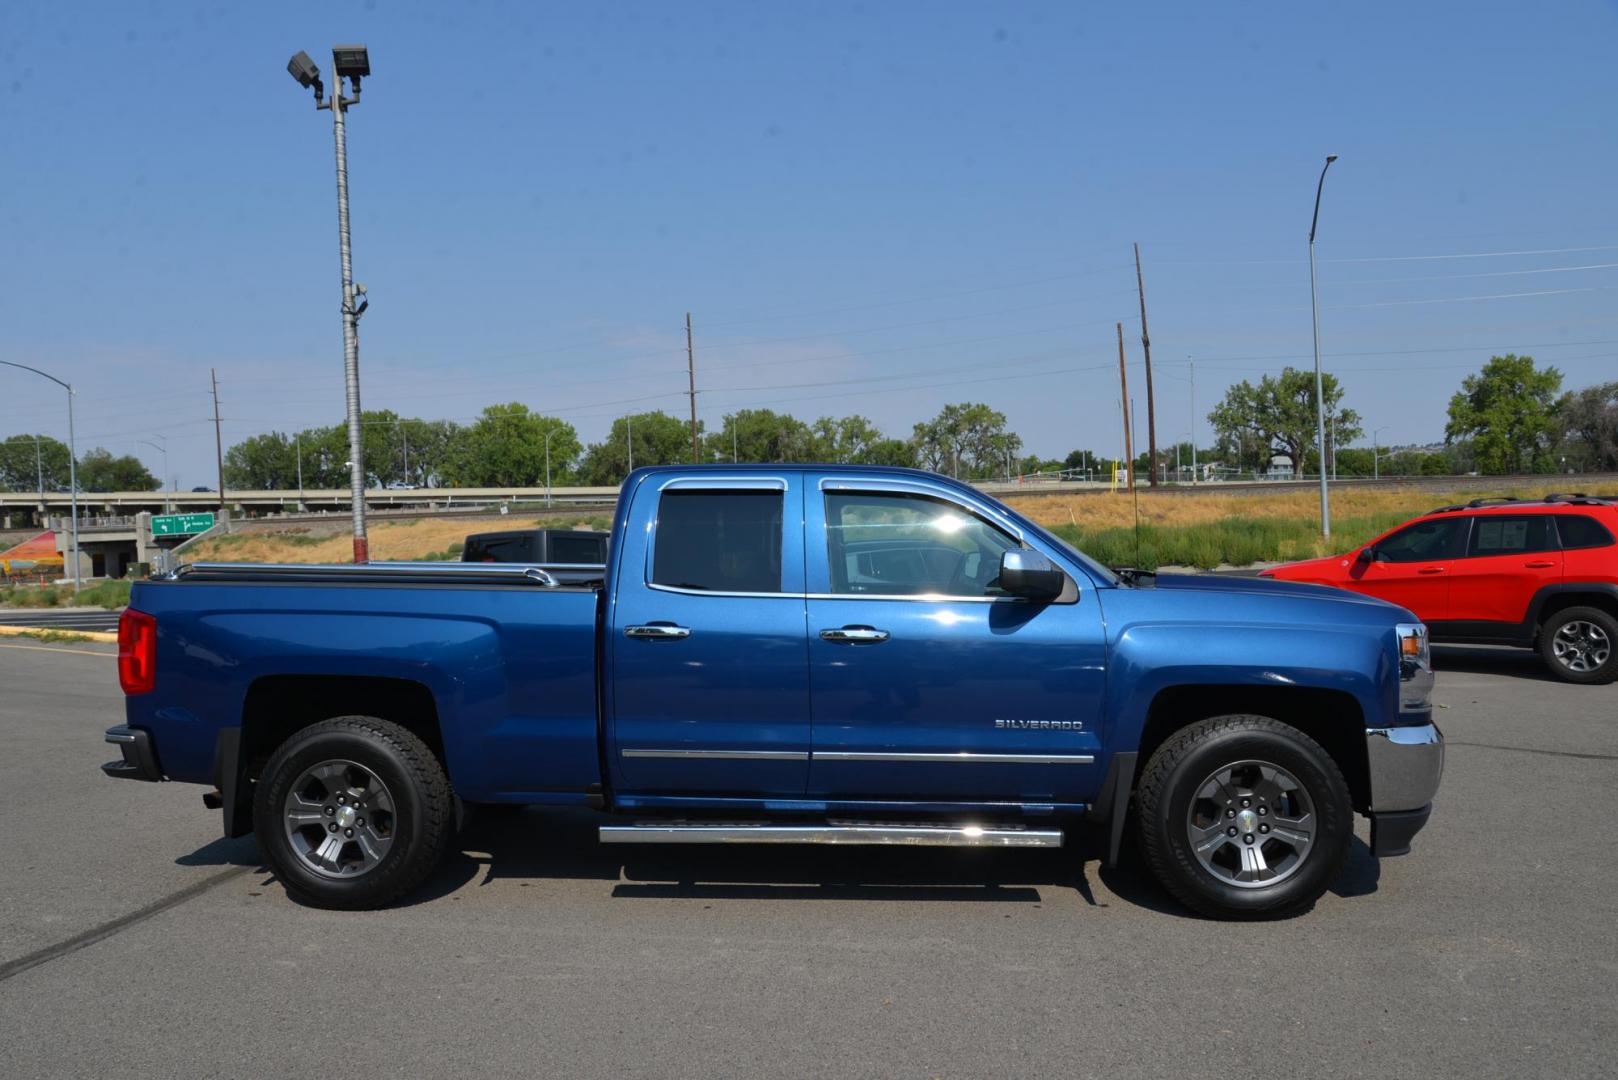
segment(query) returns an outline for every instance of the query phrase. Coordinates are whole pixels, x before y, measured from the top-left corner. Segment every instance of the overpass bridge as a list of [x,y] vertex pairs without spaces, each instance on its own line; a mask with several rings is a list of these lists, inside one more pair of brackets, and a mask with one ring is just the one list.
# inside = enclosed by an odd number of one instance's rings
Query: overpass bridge
[[[79,492],[78,503],[81,523],[89,518],[127,516],[142,512],[158,514],[214,511],[224,508],[237,516],[346,510],[350,507],[350,489],[247,490],[227,489],[223,501],[218,490],[198,492],[146,491],[124,492]],[[615,501],[618,487],[536,487],[370,489],[365,494],[367,507],[378,509],[413,509],[436,510],[518,503],[525,505],[607,503]],[[0,492],[0,513],[21,522],[30,517],[67,516],[73,503],[68,492],[24,492]]]

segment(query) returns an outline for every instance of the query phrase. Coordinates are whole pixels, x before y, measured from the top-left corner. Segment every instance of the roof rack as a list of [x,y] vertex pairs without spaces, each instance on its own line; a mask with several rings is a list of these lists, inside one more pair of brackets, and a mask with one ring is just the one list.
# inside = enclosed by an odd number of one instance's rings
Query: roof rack
[[1474,499],[1467,503],[1465,508],[1472,509],[1481,508],[1492,503],[1511,503],[1521,501],[1516,496],[1498,496],[1496,497],[1482,497]]

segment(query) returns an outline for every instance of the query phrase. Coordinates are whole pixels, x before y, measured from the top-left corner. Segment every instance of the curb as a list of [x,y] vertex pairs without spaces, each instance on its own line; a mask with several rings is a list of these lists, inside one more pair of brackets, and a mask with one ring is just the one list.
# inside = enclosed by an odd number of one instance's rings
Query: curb
[[114,643],[118,642],[118,635],[112,632],[79,630],[59,627],[0,625],[0,636],[30,636],[53,631],[66,634],[70,634],[93,641]]

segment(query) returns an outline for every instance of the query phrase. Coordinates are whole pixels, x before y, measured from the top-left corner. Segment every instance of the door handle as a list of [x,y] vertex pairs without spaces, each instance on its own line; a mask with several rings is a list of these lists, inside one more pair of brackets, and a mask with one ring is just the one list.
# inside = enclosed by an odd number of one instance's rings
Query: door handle
[[1526,568],[1534,568],[1536,569],[1551,568],[1555,566],[1554,561],[1529,561],[1524,564]]
[[1432,575],[1444,573],[1446,569],[1445,567],[1431,567],[1419,569],[1417,573],[1421,575]]
[[658,640],[679,640],[689,637],[691,632],[689,628],[668,624],[648,624],[644,625],[632,625],[625,628],[624,632],[626,637],[635,639]]
[[889,631],[863,626],[846,626],[848,627],[824,629],[819,632],[820,639],[837,643],[878,643],[889,640]]

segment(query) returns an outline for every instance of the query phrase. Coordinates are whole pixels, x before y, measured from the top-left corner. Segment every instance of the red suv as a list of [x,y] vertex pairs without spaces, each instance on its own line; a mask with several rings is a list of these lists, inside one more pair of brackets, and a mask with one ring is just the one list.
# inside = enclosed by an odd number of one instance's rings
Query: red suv
[[1539,501],[1481,499],[1432,511],[1373,540],[1347,555],[1291,564],[1263,571],[1261,576],[1335,586],[1379,597],[1407,608],[1428,625],[1434,642],[1501,644],[1538,649],[1556,675],[1573,683],[1608,683],[1618,678],[1618,499],[1580,495],[1550,495]]

